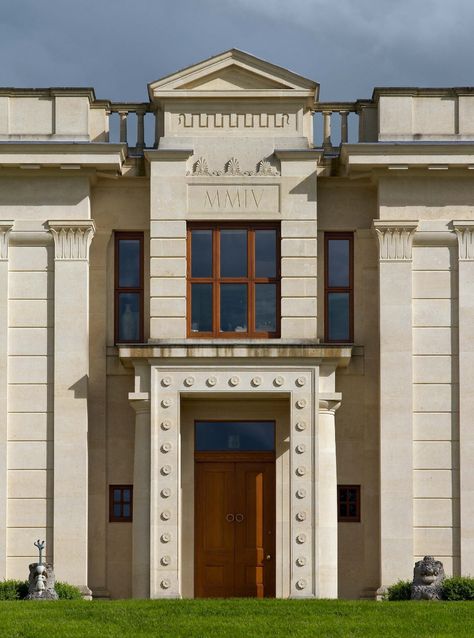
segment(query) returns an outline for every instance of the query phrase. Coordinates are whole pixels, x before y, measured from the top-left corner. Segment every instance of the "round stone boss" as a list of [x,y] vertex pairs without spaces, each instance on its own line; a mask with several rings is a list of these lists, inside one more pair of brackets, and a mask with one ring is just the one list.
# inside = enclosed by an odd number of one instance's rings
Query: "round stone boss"
[[304,466],[298,466],[295,471],[295,473],[299,476],[304,476],[306,473],[306,467]]
[[295,450],[298,454],[302,454],[306,451],[306,447],[304,443],[299,443],[301,444],[296,445]]
[[306,512],[304,511],[298,511],[296,515],[296,519],[301,522],[306,520]]
[[168,441],[164,441],[161,447],[161,449],[163,453],[167,453],[171,451],[172,449],[172,443]]
[[170,580],[168,579],[162,579],[161,583],[161,587],[164,589],[166,589],[170,588],[171,584]]
[[306,383],[306,378],[302,376],[301,376],[296,379],[296,385],[300,387],[303,387]]
[[274,382],[273,382],[275,386],[280,387],[284,384],[285,380],[283,376],[277,376],[276,378],[275,376]]
[[296,402],[296,406],[298,409],[302,409],[306,407],[307,403],[306,399],[302,398],[303,399],[298,399]]
[[295,426],[296,430],[300,431],[304,431],[306,429],[307,425],[305,421],[298,421]]
[[233,387],[237,386],[240,382],[240,378],[237,376],[231,376],[229,380],[229,385],[233,386]]
[[185,378],[184,383],[187,387],[191,387],[195,383],[195,379],[193,376],[189,376]]
[[299,488],[296,492],[296,497],[300,499],[302,499],[306,497],[306,490],[303,488]]
[[298,556],[296,560],[296,564],[301,567],[306,565],[306,558],[303,556]]
[[171,495],[171,489],[168,487],[166,487],[161,490],[161,496],[164,498],[169,498]]
[[163,520],[169,520],[171,517],[171,512],[168,510],[164,510],[161,514],[162,521]]
[[296,542],[299,544],[304,544],[306,541],[306,535],[302,533],[296,536]]
[[256,376],[252,378],[251,383],[254,387],[257,387],[261,385],[262,383],[262,378],[258,376]]
[[172,468],[169,464],[162,466],[161,471],[162,474],[164,475],[168,475],[172,472]]
[[173,404],[173,403],[172,399],[166,398],[167,399],[163,399],[161,402],[162,407],[167,408],[171,407]]
[[299,579],[296,583],[296,587],[300,590],[301,590],[305,589],[307,585],[307,581],[304,579]]
[[172,382],[172,378],[170,376],[166,376],[164,377],[163,377],[161,382],[164,387],[168,387],[170,386]]
[[164,532],[161,536],[161,541],[164,543],[169,543],[171,540],[171,534],[167,532]]
[[167,566],[170,565],[171,561],[171,557],[168,555],[164,555],[163,557],[162,555],[161,561],[160,561],[163,566]]
[[172,424],[171,420],[167,419],[164,419],[161,423],[161,428],[166,431],[167,430],[168,430],[171,428]]
[[217,378],[214,376],[212,376],[208,378],[206,383],[207,383],[208,386],[212,387],[216,385],[217,383]]

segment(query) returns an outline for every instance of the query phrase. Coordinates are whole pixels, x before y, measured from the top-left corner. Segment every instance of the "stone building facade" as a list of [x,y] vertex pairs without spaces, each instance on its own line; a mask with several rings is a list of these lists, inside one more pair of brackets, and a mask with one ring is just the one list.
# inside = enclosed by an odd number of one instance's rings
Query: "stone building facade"
[[150,84],[148,104],[118,104],[96,99],[93,89],[0,89],[0,578],[24,578],[34,555],[33,541],[43,537],[58,579],[79,585],[97,597],[275,596],[280,597],[374,597],[378,589],[411,576],[414,562],[427,553],[442,559],[447,574],[474,574],[474,372],[474,89],[376,88],[372,98],[351,103],[320,103],[318,83],[233,49]]

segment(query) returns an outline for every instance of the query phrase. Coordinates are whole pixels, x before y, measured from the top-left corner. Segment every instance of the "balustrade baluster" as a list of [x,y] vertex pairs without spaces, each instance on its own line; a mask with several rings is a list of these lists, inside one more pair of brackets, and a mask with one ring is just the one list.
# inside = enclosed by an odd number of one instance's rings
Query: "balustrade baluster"
[[341,144],[343,143],[347,143],[348,141],[348,118],[349,112],[347,111],[340,111],[341,123]]
[[142,150],[144,147],[144,120],[145,112],[141,110],[137,110],[136,114],[137,116],[137,137],[136,148]]
[[120,110],[119,112],[118,110],[120,121],[120,142],[123,143],[127,143],[127,121],[128,111],[124,110]]
[[328,149],[332,148],[331,133],[331,117],[332,111],[323,111],[323,147]]

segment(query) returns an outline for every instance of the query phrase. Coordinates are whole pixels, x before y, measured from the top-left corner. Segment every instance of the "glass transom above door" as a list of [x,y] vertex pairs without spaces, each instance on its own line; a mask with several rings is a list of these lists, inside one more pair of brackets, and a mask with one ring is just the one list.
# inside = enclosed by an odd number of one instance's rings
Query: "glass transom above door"
[[195,421],[195,450],[199,452],[214,451],[226,451],[230,452],[245,451],[275,451],[275,421]]

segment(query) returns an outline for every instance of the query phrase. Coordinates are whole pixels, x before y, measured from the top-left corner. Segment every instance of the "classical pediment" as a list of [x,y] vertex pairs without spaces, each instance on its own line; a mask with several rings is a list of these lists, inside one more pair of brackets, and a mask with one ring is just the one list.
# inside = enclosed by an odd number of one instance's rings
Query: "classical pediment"
[[149,84],[149,92],[151,100],[156,102],[164,98],[237,97],[284,97],[317,98],[319,84],[280,67],[235,49],[223,53]]

